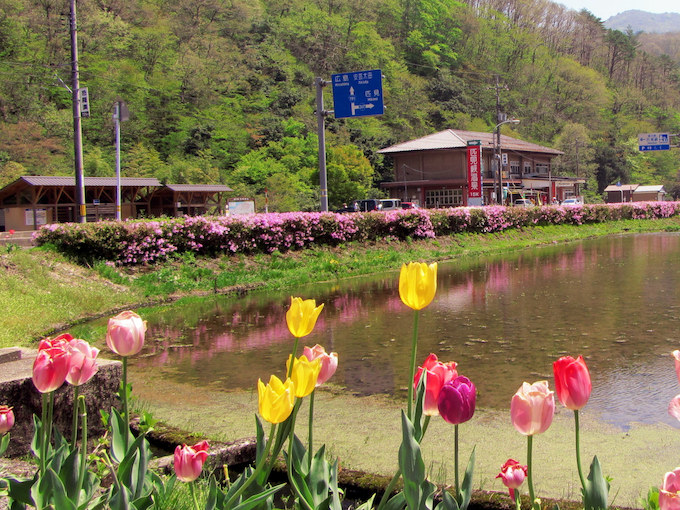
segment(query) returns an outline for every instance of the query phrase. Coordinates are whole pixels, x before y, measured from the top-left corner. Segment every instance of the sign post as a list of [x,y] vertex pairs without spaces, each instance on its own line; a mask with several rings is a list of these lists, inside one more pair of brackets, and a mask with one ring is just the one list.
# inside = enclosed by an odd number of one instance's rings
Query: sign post
[[670,150],[670,135],[667,133],[643,133],[638,135],[638,145],[639,151],[647,151]]
[[482,149],[480,140],[469,140],[467,143],[467,181],[468,195],[467,206],[479,206],[483,205],[482,183],[481,160],[481,155]]

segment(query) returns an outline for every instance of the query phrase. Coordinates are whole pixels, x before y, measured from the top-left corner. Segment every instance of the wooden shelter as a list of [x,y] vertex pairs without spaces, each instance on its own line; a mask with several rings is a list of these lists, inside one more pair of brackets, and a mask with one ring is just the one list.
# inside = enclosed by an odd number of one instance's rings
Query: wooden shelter
[[[75,178],[66,176],[23,176],[0,190],[0,230],[35,230],[42,224],[78,221]],[[121,215],[122,219],[157,216],[197,215],[211,212],[222,213],[226,202],[225,193],[232,191],[227,185],[164,185],[154,178],[121,178]],[[88,222],[115,218],[117,182],[116,177],[84,177],[86,211]]]

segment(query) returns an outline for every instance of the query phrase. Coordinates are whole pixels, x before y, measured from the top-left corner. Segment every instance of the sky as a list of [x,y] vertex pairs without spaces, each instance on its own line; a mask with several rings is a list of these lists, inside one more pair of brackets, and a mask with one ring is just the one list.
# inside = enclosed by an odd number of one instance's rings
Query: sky
[[604,21],[613,16],[627,10],[641,10],[654,13],[662,13],[671,12],[680,13],[680,2],[676,0],[574,0],[555,0],[555,2],[576,10],[586,9]]

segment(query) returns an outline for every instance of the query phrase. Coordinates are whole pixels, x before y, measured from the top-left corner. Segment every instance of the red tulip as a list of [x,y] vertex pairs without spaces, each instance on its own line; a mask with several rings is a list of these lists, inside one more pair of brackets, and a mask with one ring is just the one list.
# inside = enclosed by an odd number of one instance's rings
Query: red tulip
[[16,232],[15,231],[14,229],[10,229],[9,232],[10,235],[12,235]]
[[680,421],[680,395],[676,395],[670,402],[668,408],[668,413],[675,418]]
[[69,364],[69,368],[66,379],[69,383],[75,386],[81,385],[87,382],[97,373],[98,369],[96,358],[100,350],[90,346],[88,342],[80,339],[72,339],[68,345],[68,350],[70,354]]
[[513,459],[508,459],[502,467],[500,472],[495,478],[501,478],[503,483],[509,490],[510,497],[515,501],[515,490],[521,486],[527,475],[528,469],[526,465],[520,465],[519,462]]
[[680,382],[680,350],[676,350],[672,352],[673,357],[674,355],[675,362],[675,366],[676,374],[678,378],[679,382]]
[[174,453],[174,467],[177,478],[185,482],[190,482],[198,478],[201,473],[203,465],[208,456],[209,445],[207,441],[202,441],[191,447],[184,445],[181,448],[178,444]]
[[12,408],[5,405],[0,405],[0,435],[6,434],[13,426],[15,422],[15,418],[13,413]]
[[443,385],[438,397],[438,411],[442,418],[447,422],[455,425],[463,423],[471,419],[474,414],[476,403],[476,387],[467,377],[459,376],[457,378]]
[[138,353],[143,348],[146,329],[146,321],[143,321],[139,315],[131,311],[124,311],[109,320],[108,325],[106,339],[107,344],[110,349],[121,356],[130,356]]
[[513,397],[511,403],[511,418],[514,426],[520,433],[528,436],[544,432],[548,429],[552,422],[554,414],[554,393],[548,389],[548,381],[538,381],[531,385],[525,382]]
[[322,346],[318,344],[311,348],[305,346],[302,353],[307,359],[309,361],[313,361],[317,359],[321,359],[321,370],[318,376],[316,384],[317,387],[326,382],[336,371],[338,363],[338,355],[334,352],[328,354]]
[[424,370],[427,374],[423,408],[424,415],[436,416],[439,414],[438,403],[439,394],[443,385],[459,376],[456,369],[458,363],[452,362],[444,363],[439,361],[436,355],[431,353],[426,359],[422,366],[419,367],[414,378],[414,387],[417,388],[419,381]]
[[659,499],[658,501],[660,510],[680,510],[680,466],[673,471],[665,473],[665,475],[663,484],[659,491]]
[[585,406],[590,396],[592,386],[589,371],[582,356],[579,356],[576,360],[570,356],[566,356],[558,359],[553,365],[556,390],[557,395],[561,403],[570,410],[578,410]]
[[53,347],[46,347],[39,350],[33,365],[33,374],[32,378],[35,386],[41,393],[47,393],[55,390],[61,386],[64,382],[69,368],[69,354],[65,343],[62,345],[56,345]]

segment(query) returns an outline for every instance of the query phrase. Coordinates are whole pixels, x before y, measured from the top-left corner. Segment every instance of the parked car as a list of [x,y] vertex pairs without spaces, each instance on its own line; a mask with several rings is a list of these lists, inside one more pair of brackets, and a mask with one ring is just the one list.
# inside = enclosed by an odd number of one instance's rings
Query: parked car
[[582,205],[583,203],[582,199],[581,199],[577,197],[572,197],[565,199],[562,203],[562,205]]
[[401,208],[404,209],[419,209],[419,207],[416,203],[412,202],[401,202]]
[[358,200],[354,203],[358,205],[356,210],[364,212],[378,210],[376,211],[382,210],[382,205],[381,200],[377,199],[366,199],[362,200]]
[[401,205],[402,203],[400,199],[397,199],[391,198],[389,199],[381,199],[382,210],[384,211],[393,210],[398,210],[402,208]]
[[519,198],[521,199],[516,199],[513,205],[518,207],[522,207],[529,208],[534,206],[530,199]]

